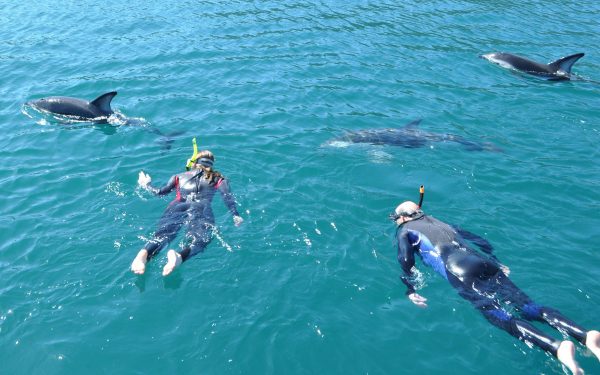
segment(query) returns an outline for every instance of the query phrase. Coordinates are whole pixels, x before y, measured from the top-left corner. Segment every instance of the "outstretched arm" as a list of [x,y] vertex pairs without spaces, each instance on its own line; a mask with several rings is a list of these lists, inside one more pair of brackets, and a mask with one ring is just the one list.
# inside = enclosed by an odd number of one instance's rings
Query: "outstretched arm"
[[427,299],[421,296],[415,292],[414,281],[414,275],[411,269],[415,266],[414,249],[408,237],[408,232],[402,230],[397,236],[397,241],[398,253],[397,257],[403,271],[403,275],[401,277],[402,282],[407,286],[407,291],[406,293],[410,300],[416,305],[420,307],[427,307],[426,303]]
[[400,264],[403,271],[403,275],[401,277],[402,282],[406,285],[407,289],[406,295],[411,294],[415,292],[413,281],[414,277],[412,270],[412,268],[415,264],[414,253],[412,246],[409,241],[407,232],[403,231],[397,236],[397,246],[398,250],[397,259]]
[[239,214],[237,210],[237,204],[233,195],[230,190],[230,188],[227,179],[221,178],[217,183],[216,187],[221,194],[224,202],[230,212],[233,216],[234,225],[239,226],[243,222],[243,218]]

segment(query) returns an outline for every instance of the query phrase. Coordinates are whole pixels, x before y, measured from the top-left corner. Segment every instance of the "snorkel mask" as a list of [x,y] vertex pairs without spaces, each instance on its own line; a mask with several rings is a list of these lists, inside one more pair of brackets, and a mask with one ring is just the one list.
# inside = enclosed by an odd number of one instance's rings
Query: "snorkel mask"
[[420,195],[418,206],[418,209],[414,211],[409,213],[407,212],[402,212],[396,213],[395,211],[389,214],[389,219],[395,222],[397,222],[395,221],[402,217],[407,217],[412,218],[423,214],[422,210],[421,212],[421,207],[423,202],[424,196],[424,187],[422,184],[419,189]]
[[196,163],[201,165],[206,168],[212,168],[212,167],[214,163],[210,158],[204,157],[200,157],[202,158],[197,158]]
[[193,146],[193,155],[187,160],[186,169],[188,172],[192,167],[195,162],[196,162],[198,155],[198,149],[197,144],[195,136],[192,140]]

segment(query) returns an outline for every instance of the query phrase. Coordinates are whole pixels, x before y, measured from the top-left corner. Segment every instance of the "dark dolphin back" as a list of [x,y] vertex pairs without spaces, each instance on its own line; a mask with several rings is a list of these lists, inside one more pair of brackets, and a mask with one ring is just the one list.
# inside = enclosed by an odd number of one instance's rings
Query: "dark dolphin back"
[[515,68],[522,71],[535,74],[536,73],[543,73],[550,72],[549,68],[544,64],[539,63],[528,59],[523,57],[508,53],[501,53],[501,58],[508,62]]
[[94,116],[94,112],[89,110],[89,106],[87,101],[75,98],[59,96],[54,97],[48,97],[26,103],[37,108],[51,112],[55,114],[71,116]]
[[90,102],[90,105],[92,105],[96,107],[105,114],[112,114],[113,112],[110,105],[113,98],[117,95],[117,91],[111,91],[113,92],[109,92],[102,95]]

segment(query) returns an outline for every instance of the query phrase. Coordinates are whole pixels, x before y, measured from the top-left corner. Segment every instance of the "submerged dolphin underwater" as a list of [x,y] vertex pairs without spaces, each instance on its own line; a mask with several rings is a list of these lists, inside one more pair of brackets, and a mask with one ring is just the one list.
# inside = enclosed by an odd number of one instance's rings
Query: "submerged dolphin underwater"
[[328,141],[327,144],[331,146],[343,147],[353,143],[365,143],[375,145],[385,145],[398,146],[406,148],[416,148],[423,147],[435,142],[454,142],[462,145],[466,149],[470,151],[492,151],[499,152],[503,150],[490,143],[480,143],[468,140],[456,135],[431,133],[419,129],[418,126],[423,119],[419,119],[409,123],[404,126],[399,128],[369,129],[353,132],[349,132],[341,137]]
[[571,76],[571,70],[576,61],[583,57],[585,53],[579,53],[561,58],[553,62],[546,64],[540,63],[515,55],[508,53],[490,53],[479,56],[502,67],[515,70],[550,80],[570,80]]
[[39,111],[67,117],[69,120],[82,121],[89,121],[97,123],[108,123],[108,117],[114,113],[110,105],[113,98],[118,94],[115,90],[101,95],[95,99],[89,102],[85,100],[76,98],[59,96],[48,97],[30,101],[24,104]]

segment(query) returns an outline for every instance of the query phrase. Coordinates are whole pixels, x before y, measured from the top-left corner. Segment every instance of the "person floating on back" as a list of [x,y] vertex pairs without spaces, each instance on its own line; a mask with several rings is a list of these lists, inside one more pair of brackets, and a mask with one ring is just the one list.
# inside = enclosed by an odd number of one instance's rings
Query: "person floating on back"
[[238,226],[244,221],[237,211],[235,199],[230,191],[228,182],[220,173],[212,168],[215,160],[213,154],[207,150],[198,152],[194,138],[194,154],[188,161],[187,172],[182,173],[172,176],[165,186],[157,188],[150,185],[151,177],[140,170],[138,181],[139,185],[157,195],[165,195],[175,191],[177,196],[167,207],[160,220],[158,228],[153,237],[138,253],[131,265],[131,270],[136,274],[144,274],[147,261],[155,255],[166,245],[174,239],[182,226],[187,225],[187,236],[188,243],[180,253],[170,249],[167,254],[167,263],[163,269],[164,277],[169,274],[184,261],[204,250],[211,241],[214,227],[214,217],[211,205],[215,192],[220,192],[226,205],[233,216],[234,225]]
[[[574,374],[584,374],[575,359],[575,347],[570,340],[557,340],[532,325],[530,321],[544,322],[574,338],[591,350],[600,361],[600,332],[596,330],[587,331],[554,309],[536,304],[508,278],[509,269],[500,263],[492,252],[493,248],[488,241],[472,233],[445,223],[425,214],[418,205],[410,201],[406,201],[396,207],[390,217],[398,226],[396,233],[398,259],[403,271],[402,281],[407,287],[407,296],[418,307],[427,307],[427,299],[418,294],[415,289],[413,268],[415,264],[415,255],[419,256],[426,265],[430,266],[453,286],[461,296],[473,304],[489,322],[519,339],[533,344],[557,357]],[[479,247],[482,252],[475,251],[469,244],[467,240]],[[508,304],[515,310],[510,311],[505,308]]]

